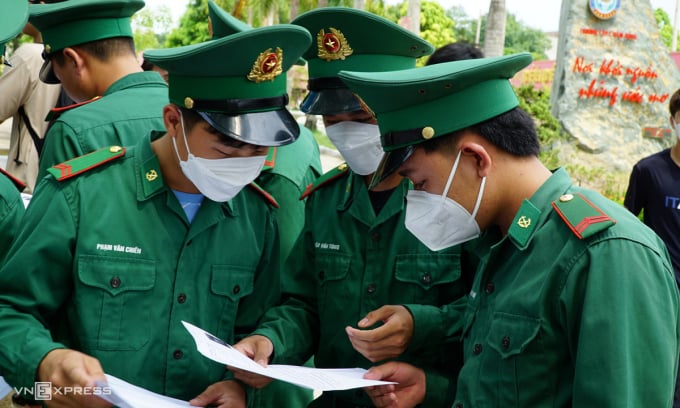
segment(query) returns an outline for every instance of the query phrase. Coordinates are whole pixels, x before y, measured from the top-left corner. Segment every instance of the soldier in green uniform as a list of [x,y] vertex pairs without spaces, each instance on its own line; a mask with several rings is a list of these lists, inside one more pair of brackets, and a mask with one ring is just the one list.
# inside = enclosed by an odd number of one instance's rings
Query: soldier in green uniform
[[[281,248],[281,259],[285,260],[293,245],[300,233],[304,224],[304,210],[306,201],[299,199],[306,187],[322,174],[322,170],[318,145],[310,130],[301,125],[300,134],[296,142],[288,145],[271,148],[261,174],[256,181],[272,195],[280,205],[275,211],[279,232]],[[213,38],[220,38],[253,28],[226,12],[218,6],[212,0],[208,0],[210,25]],[[306,62],[301,58],[297,64]]]
[[126,146],[136,144],[149,129],[163,129],[162,109],[167,103],[167,85],[156,72],[143,72],[136,57],[130,20],[131,15],[145,5],[143,0],[71,0],[52,4],[37,4],[29,6],[30,14],[29,21],[40,30],[43,36],[45,51],[45,63],[41,71],[41,80],[48,83],[61,83],[67,94],[77,103],[72,106],[56,109],[48,117],[53,123],[48,131],[40,158],[38,180],[46,175],[47,169],[54,165],[105,146],[118,145]]
[[[411,183],[397,175],[383,183],[379,192],[368,192],[368,183],[382,156],[377,125],[370,114],[362,109],[361,102],[338,80],[337,73],[345,68],[375,71],[415,67],[416,59],[432,52],[432,45],[390,21],[361,10],[331,7],[314,10],[300,16],[292,22],[308,29],[316,41],[304,55],[308,62],[310,91],[302,105],[303,112],[322,115],[329,136],[347,161],[308,186],[305,229],[289,257],[284,272],[284,304],[268,311],[255,334],[235,346],[257,360],[273,358],[273,362],[302,363],[313,354],[316,368],[370,367],[373,361],[395,358],[427,367],[427,407],[451,404],[462,353],[451,353],[447,346],[460,332],[466,291],[460,275],[458,247],[436,252],[429,250],[404,228],[404,200]],[[364,390],[325,392],[309,405],[315,407],[363,407],[372,405]],[[254,385],[266,382],[237,372],[237,377]],[[442,325],[447,320],[460,321],[458,327]]]
[[[537,158],[540,147],[532,118],[518,107],[518,100],[508,79],[531,62],[530,54],[522,53],[509,56],[443,63],[418,69],[384,73],[342,72],[339,77],[375,111],[380,127],[382,144],[387,153],[375,177],[376,182],[395,171],[411,179],[416,189],[407,196],[406,227],[428,246],[442,248],[468,241],[463,252],[478,263],[467,309],[463,336],[465,359],[459,378],[455,407],[643,407],[671,407],[679,352],[678,292],[668,254],[662,241],[624,208],[597,193],[574,185],[564,168],[551,172]],[[373,368],[367,377],[399,381],[398,385],[369,389],[377,407],[395,407],[423,384],[421,369],[398,362]]]
[[[282,261],[286,259],[304,226],[305,216],[304,212],[306,199],[300,200],[300,196],[304,193],[305,187],[322,174],[322,170],[318,145],[310,130],[300,125],[300,134],[296,142],[283,146],[270,148],[264,167],[256,182],[275,198],[279,205],[274,211],[279,232],[280,256]],[[248,406],[253,407],[273,407],[277,406],[294,407],[304,407],[314,398],[313,391],[277,380],[274,380],[269,386],[263,389],[253,390],[248,396]],[[215,4],[213,0],[208,0],[209,26],[212,38],[221,38],[253,28],[226,12]],[[296,64],[305,63],[302,57]],[[311,367],[311,360],[306,364]]]
[[[189,321],[231,343],[253,330],[262,314],[280,300],[278,235],[271,209],[274,199],[253,183],[263,165],[269,147],[292,143],[299,135],[299,125],[286,109],[286,72],[312,41],[308,31],[293,25],[278,25],[180,48],[146,51],[145,58],[169,72],[170,103],[162,109],[166,131],[154,132],[131,147],[108,147],[49,168],[24,217],[25,222],[0,274],[0,370],[15,387],[32,387],[34,381],[51,381],[54,386],[84,386],[102,378],[105,372],[155,392],[191,401],[196,406],[245,407],[244,391],[224,366],[202,356],[180,321]],[[69,402],[97,408],[101,405],[93,396],[53,394],[54,404]]]
[[[4,169],[0,168],[0,264],[7,253],[17,231],[24,212],[24,205],[19,192],[25,187],[23,183],[9,174]],[[5,44],[21,32],[27,20],[28,14],[26,0],[12,0],[0,6],[0,65],[5,64]]]

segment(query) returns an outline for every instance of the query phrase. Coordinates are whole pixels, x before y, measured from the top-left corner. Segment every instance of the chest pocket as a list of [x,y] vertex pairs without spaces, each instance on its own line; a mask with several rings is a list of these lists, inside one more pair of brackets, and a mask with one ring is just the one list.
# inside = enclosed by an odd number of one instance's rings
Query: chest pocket
[[156,266],[154,261],[139,259],[126,259],[85,255],[79,257],[75,293],[75,311],[79,329],[74,331],[80,334],[84,347],[102,350],[137,350],[149,342],[149,329],[150,312],[154,302],[152,294],[156,280]]
[[405,295],[403,303],[439,304],[440,291],[443,285],[451,284],[459,280],[461,275],[460,266],[460,257],[458,253],[452,254],[447,253],[433,254],[407,254],[397,255],[395,261],[395,279],[401,283],[402,288],[401,292]]
[[317,300],[320,317],[334,315],[337,319],[337,312],[345,309],[348,302],[358,302],[357,297],[356,282],[347,282],[351,264],[351,257],[345,254],[317,252],[315,258],[315,269],[318,288],[317,289]]
[[240,300],[245,297],[253,293],[254,287],[255,271],[255,267],[230,265],[213,265],[211,269],[211,292],[214,296],[213,305],[215,306],[210,309],[216,311],[215,319],[218,319],[220,323],[216,335],[221,338],[233,343],[234,330],[237,318]]
[[536,385],[546,380],[539,375],[541,368],[545,363],[544,353],[540,337],[540,319],[532,317],[502,313],[495,313],[493,318],[486,341],[491,350],[487,355],[484,371],[493,377],[492,373],[496,373],[498,380],[497,406],[510,407],[526,406],[521,395],[523,390],[534,389]]

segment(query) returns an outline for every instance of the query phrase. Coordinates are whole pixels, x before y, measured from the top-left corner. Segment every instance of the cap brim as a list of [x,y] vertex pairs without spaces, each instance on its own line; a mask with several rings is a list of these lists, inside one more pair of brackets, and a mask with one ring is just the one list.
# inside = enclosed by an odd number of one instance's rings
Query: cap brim
[[329,115],[347,112],[361,111],[362,107],[357,97],[348,88],[333,88],[331,89],[323,89],[310,91],[301,104],[300,110],[308,114],[319,115]]
[[270,111],[246,113],[235,115],[229,115],[215,112],[197,111],[201,116],[213,127],[219,132],[236,140],[246,143],[259,146],[283,146],[294,142],[299,136],[300,128],[296,120],[288,110],[284,109]]
[[44,62],[40,70],[39,77],[42,82],[49,84],[59,84],[60,82],[56,76],[54,72],[52,64],[52,60],[48,58]]
[[415,148],[412,144],[408,146],[385,153],[379,164],[377,169],[373,176],[369,185],[369,189],[372,189],[376,187],[399,169],[404,162],[411,156]]

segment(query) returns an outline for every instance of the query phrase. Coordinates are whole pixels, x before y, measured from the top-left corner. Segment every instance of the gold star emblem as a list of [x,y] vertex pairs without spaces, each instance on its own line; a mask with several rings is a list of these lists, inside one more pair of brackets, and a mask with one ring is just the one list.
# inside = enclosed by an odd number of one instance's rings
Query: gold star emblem
[[258,83],[269,80],[273,80],[282,73],[283,52],[281,48],[277,47],[273,53],[271,48],[270,48],[260,53],[247,77],[248,80]]
[[343,33],[339,30],[331,27],[329,33],[326,33],[324,29],[321,29],[317,35],[317,56],[321,59],[328,61],[337,60],[343,60],[348,56],[353,55],[353,50],[348,43]]
[[148,181],[150,182],[155,180],[158,178],[158,174],[156,170],[154,169],[152,169],[148,171],[145,176],[147,180]]
[[529,227],[530,226],[532,221],[531,218],[528,217],[523,215],[523,216],[520,217],[517,223],[518,226],[525,229]]

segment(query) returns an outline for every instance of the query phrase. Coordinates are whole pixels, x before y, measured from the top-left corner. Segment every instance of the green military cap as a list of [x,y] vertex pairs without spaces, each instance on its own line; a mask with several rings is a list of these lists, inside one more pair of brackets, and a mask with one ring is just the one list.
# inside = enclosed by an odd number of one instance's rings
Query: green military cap
[[220,132],[235,139],[251,144],[263,146],[276,146],[288,144],[296,140],[299,134],[299,125],[287,109],[286,72],[307,48],[311,42],[311,35],[301,27],[288,24],[281,24],[270,27],[255,28],[198,44],[168,49],[148,50],[144,52],[144,59],[168,71],[169,97],[171,102],[179,106],[197,111],[208,123]]
[[316,9],[302,14],[290,22],[306,28],[317,39],[303,56],[307,60],[309,77],[308,87],[309,92],[302,104],[301,111],[312,114],[331,114],[361,110],[361,106],[357,98],[352,94],[338,77],[340,70],[376,72],[415,68],[417,58],[431,54],[434,48],[423,39],[395,23],[366,11],[342,7],[326,7]]
[[42,33],[45,50],[45,62],[40,73],[41,81],[48,83],[60,83],[53,73],[50,54],[68,47],[104,39],[116,37],[133,37],[130,19],[133,14],[144,6],[144,0],[68,0],[51,4],[30,4],[29,9],[30,14],[29,21]]
[[[253,27],[235,17],[221,8],[212,0],[208,0],[209,23],[212,38],[222,38],[243,31],[252,29]],[[306,62],[303,58],[299,58],[295,65],[305,65]]]
[[26,23],[28,16],[28,4],[27,0],[3,0],[0,6],[0,63],[4,63],[8,65],[5,61],[4,55],[5,53],[5,44],[21,32]]
[[381,143],[386,153],[374,177],[372,185],[376,184],[398,169],[411,154],[414,148],[418,144],[485,121],[515,108],[519,103],[513,88],[509,81],[517,72],[531,63],[531,53],[520,53],[506,56],[448,62],[415,69],[379,73],[351,72],[343,71],[339,75],[346,84],[365,101],[377,118],[381,134]]

